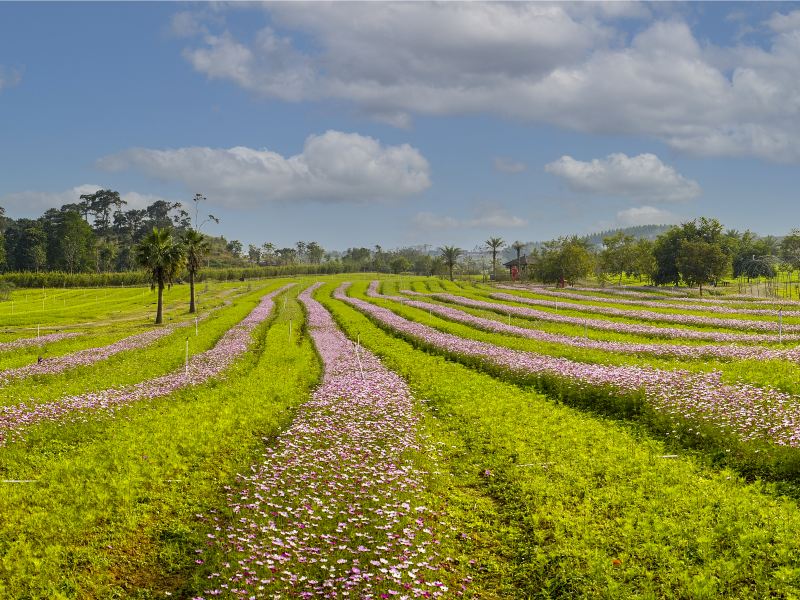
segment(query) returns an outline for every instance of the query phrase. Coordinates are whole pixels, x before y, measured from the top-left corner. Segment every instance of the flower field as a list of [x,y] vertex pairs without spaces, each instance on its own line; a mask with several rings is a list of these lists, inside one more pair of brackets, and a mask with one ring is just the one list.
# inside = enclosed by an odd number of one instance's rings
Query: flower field
[[778,325],[767,302],[739,297],[701,298],[641,289],[601,290],[508,286],[368,274],[219,284],[201,292],[198,318],[188,314],[184,287],[176,286],[166,295],[165,327],[150,326],[153,295],[146,288],[13,291],[14,310],[0,302],[0,319],[5,318],[0,350],[0,598],[577,598],[800,598],[800,381],[797,312],[787,303]]

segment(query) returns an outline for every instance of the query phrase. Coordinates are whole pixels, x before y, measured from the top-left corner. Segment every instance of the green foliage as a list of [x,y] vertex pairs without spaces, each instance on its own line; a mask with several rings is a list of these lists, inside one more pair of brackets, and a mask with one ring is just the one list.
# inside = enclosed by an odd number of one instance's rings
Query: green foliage
[[623,274],[632,272],[634,270],[636,258],[636,241],[632,236],[619,232],[603,239],[603,248],[599,257],[600,263],[604,271],[613,275],[618,275],[621,282]]
[[206,566],[196,564],[196,549],[203,547],[208,532],[195,515],[219,509],[225,504],[223,485],[234,485],[238,473],[244,473],[263,450],[264,439],[275,435],[291,421],[292,409],[304,399],[320,374],[317,358],[308,340],[301,337],[297,326],[289,337],[288,320],[303,318],[293,299],[272,325],[262,326],[256,333],[257,345],[232,368],[223,382],[217,380],[153,401],[121,409],[113,418],[105,416],[65,425],[45,425],[31,430],[25,441],[0,448],[2,478],[33,482],[3,485],[0,501],[0,598],[164,598],[167,591],[175,597],[191,597],[205,586]]
[[[659,285],[669,284],[678,285],[682,278],[687,282],[709,282],[711,277],[720,278],[725,273],[732,251],[728,238],[723,236],[722,225],[715,219],[701,218],[670,228],[657,238],[654,245],[654,253],[656,267],[653,278],[654,282]],[[687,243],[691,243],[682,250]],[[682,272],[682,267],[687,273]]]
[[186,263],[186,252],[184,247],[177,243],[169,229],[159,229],[154,227],[151,233],[144,237],[136,248],[136,262],[151,274],[151,286],[156,286],[158,290],[158,303],[155,324],[162,324],[162,295],[165,285],[172,283]]
[[439,248],[440,255],[444,263],[448,270],[450,280],[453,280],[453,269],[457,262],[459,257],[463,254],[463,250],[454,246],[444,246]]
[[390,261],[390,268],[394,274],[398,274],[409,271],[411,270],[412,266],[411,262],[407,258],[403,256],[398,256]]
[[544,282],[553,283],[563,280],[569,284],[575,283],[577,279],[587,276],[592,270],[594,265],[594,258],[586,242],[576,236],[565,237],[543,244],[539,261],[535,268],[539,278]]
[[728,258],[719,245],[700,240],[691,240],[685,239],[681,241],[676,259],[676,265],[684,281],[691,286],[698,285],[702,296],[702,285],[722,278],[728,267]]
[[492,274],[496,274],[497,270],[497,254],[502,248],[505,244],[505,241],[500,237],[491,237],[484,242],[489,250],[491,251],[492,257]]
[[[453,448],[449,461],[453,485],[445,491],[451,525],[463,532],[464,548],[456,563],[477,562],[474,582],[468,589],[478,597],[507,598],[738,598],[795,597],[800,591],[799,559],[792,522],[800,525],[800,512],[795,503],[780,499],[774,488],[762,484],[746,485],[733,472],[705,467],[701,455],[672,458],[676,446],[652,439],[637,428],[617,423],[547,400],[542,396],[437,356],[431,356],[382,331],[356,311],[321,292],[317,294],[352,338],[358,334],[362,343],[408,380],[418,398],[422,399]],[[465,510],[461,484],[472,486],[469,508]]]

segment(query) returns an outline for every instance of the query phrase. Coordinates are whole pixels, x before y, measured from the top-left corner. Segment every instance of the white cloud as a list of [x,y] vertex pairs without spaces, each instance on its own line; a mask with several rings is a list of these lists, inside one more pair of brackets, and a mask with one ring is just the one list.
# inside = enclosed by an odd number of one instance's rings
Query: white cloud
[[504,157],[496,157],[493,162],[495,170],[501,172],[514,174],[515,173],[519,173],[525,171],[527,167],[525,163]]
[[54,192],[28,190],[6,194],[0,200],[0,205],[4,207],[8,215],[13,217],[17,215],[26,216],[39,216],[46,210],[52,208],[59,208],[63,205],[80,202],[80,195],[93,193],[105,187],[100,185],[90,184],[82,184],[64,191]]
[[680,175],[673,167],[666,165],[654,154],[642,154],[630,157],[622,153],[609,154],[605,159],[594,159],[588,162],[576,160],[569,156],[565,156],[545,166],[545,170],[564,179],[571,190],[609,196],[619,196],[635,200],[654,201],[686,201],[697,197],[701,191],[699,184]]
[[665,224],[672,224],[678,222],[678,217],[669,211],[650,206],[642,206],[625,209],[617,212],[617,220],[618,224],[624,226],[647,225],[654,224],[658,225]]
[[[251,40],[240,40],[228,31],[206,35],[184,54],[195,69],[211,78],[231,81],[258,94],[289,101],[333,99],[351,101],[359,111],[406,128],[412,115],[490,113],[521,120],[547,123],[582,132],[654,136],[676,148],[699,155],[756,156],[779,162],[800,162],[800,11],[773,15],[768,22],[771,37],[766,44],[722,47],[699,43],[688,24],[677,20],[650,17],[650,25],[632,37],[614,25],[622,17],[647,17],[652,7],[638,4],[535,3],[341,3],[315,4],[312,11],[303,3],[266,4],[271,24]],[[312,40],[299,47],[286,31]]]
[[[25,191],[8,193],[0,198],[0,205],[6,209],[7,214],[13,218],[24,217],[39,217],[45,211],[51,208],[59,208],[66,204],[80,203],[80,196],[84,194],[91,194],[102,189],[108,189],[107,186],[96,184],[82,184],[66,190],[54,192],[29,190]],[[149,194],[143,194],[131,191],[119,194],[123,200],[127,202],[125,209],[141,209],[158,200],[167,200],[161,196]]]
[[110,171],[135,169],[160,180],[181,182],[191,189],[201,189],[218,205],[252,205],[260,202],[293,201],[354,202],[397,199],[419,193],[430,186],[430,170],[427,160],[414,148],[406,144],[395,146],[382,146],[378,140],[357,134],[329,131],[321,135],[311,135],[306,139],[302,153],[287,157],[265,149],[259,150],[243,147],[224,149],[193,147],[164,150],[134,148],[100,159],[97,166]]
[[172,34],[178,37],[188,37],[208,33],[208,29],[203,22],[205,16],[191,11],[180,11],[172,16],[170,23],[170,30]]
[[785,33],[800,30],[800,10],[796,10],[787,14],[775,13],[766,21],[767,26],[774,31],[780,33]]
[[450,216],[437,215],[430,212],[418,212],[413,219],[414,224],[418,229],[433,230],[474,229],[504,229],[525,227],[528,223],[526,220],[510,214],[506,209],[492,204],[484,204],[476,207],[472,218],[458,218]]
[[16,86],[21,80],[21,72],[18,70],[9,70],[0,65],[0,91],[6,88]]

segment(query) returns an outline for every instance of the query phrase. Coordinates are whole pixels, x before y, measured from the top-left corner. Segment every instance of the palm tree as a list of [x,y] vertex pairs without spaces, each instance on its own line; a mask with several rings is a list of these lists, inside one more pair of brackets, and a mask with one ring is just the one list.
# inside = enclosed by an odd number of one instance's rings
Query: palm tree
[[151,290],[157,286],[158,291],[157,312],[155,324],[161,324],[163,320],[163,290],[166,284],[171,284],[184,265],[185,261],[185,255],[184,248],[175,242],[170,230],[166,229],[161,229],[154,227],[151,233],[147,234],[136,247],[136,262],[151,273]]
[[208,240],[205,235],[193,229],[189,229],[184,236],[184,244],[186,255],[186,264],[189,276],[190,290],[190,313],[196,313],[195,298],[195,279],[204,258],[210,251],[210,245]]
[[454,246],[446,246],[438,248],[449,271],[449,275],[451,282],[453,279],[453,266],[457,263],[458,259],[463,253],[462,249]]
[[504,246],[505,242],[502,238],[498,237],[493,237],[488,239],[485,243],[487,247],[491,250],[492,254],[492,272],[496,277],[496,259],[498,250]]
[[519,241],[515,241],[512,245],[512,248],[515,250],[516,254],[517,263],[517,267],[520,268],[520,264],[519,264],[521,252],[523,248],[524,250],[525,244]]

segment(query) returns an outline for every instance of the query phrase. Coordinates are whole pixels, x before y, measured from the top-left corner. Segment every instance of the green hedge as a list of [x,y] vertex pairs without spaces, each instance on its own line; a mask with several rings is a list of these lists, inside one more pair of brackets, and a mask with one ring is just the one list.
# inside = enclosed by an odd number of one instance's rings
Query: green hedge
[[[114,287],[140,285],[146,285],[150,283],[149,275],[144,271],[109,272],[105,273],[71,273],[52,271],[50,272],[9,272],[0,275],[0,283],[10,283],[18,287],[30,288],[35,287]],[[337,261],[319,264],[302,264],[278,266],[200,269],[197,281],[211,280],[224,281],[270,277],[281,277],[297,275],[336,274],[344,272],[344,266]],[[185,272],[182,277],[185,281],[188,276]]]

